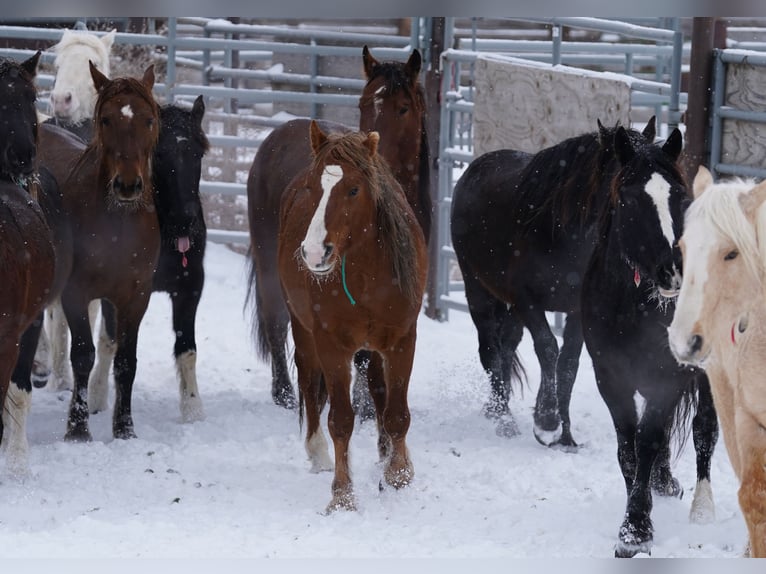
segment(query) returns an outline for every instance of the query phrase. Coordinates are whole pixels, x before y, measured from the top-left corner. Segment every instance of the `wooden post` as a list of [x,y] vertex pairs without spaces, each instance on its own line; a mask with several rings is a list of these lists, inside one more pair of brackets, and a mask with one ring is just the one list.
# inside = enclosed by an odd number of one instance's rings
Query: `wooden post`
[[717,47],[725,47],[725,23],[713,17],[695,17],[693,21],[688,94],[688,103],[685,120],[686,128],[686,141],[683,164],[688,181],[692,182],[700,165],[708,163],[709,141],[710,133],[709,122],[712,82],[712,50]]
[[438,165],[439,157],[440,111],[440,92],[441,88],[440,55],[444,51],[445,17],[434,17],[431,35],[429,39],[429,59],[426,63],[425,86],[425,91],[427,114],[427,133],[430,157],[430,194],[433,208],[431,229],[429,241],[429,271],[426,289],[427,295],[427,301],[425,313],[430,319],[442,320],[437,304],[437,291],[436,272],[440,247],[439,218],[440,210],[438,205],[439,197]]

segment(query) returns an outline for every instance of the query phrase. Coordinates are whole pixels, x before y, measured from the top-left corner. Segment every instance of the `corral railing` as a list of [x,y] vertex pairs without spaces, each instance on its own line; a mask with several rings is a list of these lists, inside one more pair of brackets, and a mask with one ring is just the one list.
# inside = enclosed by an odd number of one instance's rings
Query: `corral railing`
[[766,42],[742,42],[751,49],[735,48],[715,51],[711,110],[712,122],[710,141],[710,168],[722,176],[754,177],[760,179],[766,178]]

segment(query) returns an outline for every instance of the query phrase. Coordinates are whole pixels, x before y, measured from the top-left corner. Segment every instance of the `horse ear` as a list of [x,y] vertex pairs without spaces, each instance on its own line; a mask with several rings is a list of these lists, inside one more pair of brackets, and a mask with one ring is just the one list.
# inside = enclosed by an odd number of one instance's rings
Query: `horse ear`
[[21,68],[32,78],[36,77],[38,63],[42,52],[38,50],[33,56],[21,63]]
[[421,55],[417,49],[413,49],[412,53],[409,58],[405,66],[405,70],[407,74],[410,78],[413,84],[415,84],[421,69],[422,61]]
[[373,157],[377,152],[380,137],[378,131],[369,132],[365,141],[365,144],[369,151],[370,157]]
[[683,140],[682,135],[679,129],[675,128],[663,145],[662,150],[674,161],[676,161],[680,155],[683,145]]
[[602,147],[608,147],[612,143],[609,141],[609,134],[608,130],[600,121],[597,117],[597,122],[599,134],[599,142]]
[[656,116],[652,116],[647,123],[647,124],[642,133],[647,141],[650,143],[653,143],[656,137]]
[[693,198],[696,199],[708,188],[713,185],[713,180],[712,175],[708,169],[704,165],[700,165],[693,182]]
[[152,90],[154,85],[155,79],[154,68],[154,64],[150,64],[147,68],[144,73],[142,78],[142,82],[147,88],[150,92]]
[[310,126],[310,138],[313,154],[316,155],[321,146],[327,141],[327,136],[321,129],[316,121],[312,119]]
[[635,151],[625,128],[620,126],[615,130],[614,139],[616,154],[621,164],[623,165],[630,161],[635,154]]
[[114,42],[116,37],[117,29],[113,28],[110,32],[100,38],[101,41],[105,47],[108,53],[109,52]]
[[192,117],[197,124],[201,124],[205,111],[204,97],[200,95],[195,99],[191,112]]
[[[763,181],[748,192],[740,196],[739,201],[741,207],[748,219],[755,220],[756,216],[756,213],[766,200],[766,181]],[[762,238],[759,243],[763,241]]]
[[363,60],[365,75],[368,80],[372,77],[375,70],[380,64],[371,54],[369,50],[367,45],[364,45],[363,50]]
[[89,66],[92,79],[97,92],[100,92],[105,85],[107,85],[110,81],[105,75],[101,73],[91,60],[89,60]]

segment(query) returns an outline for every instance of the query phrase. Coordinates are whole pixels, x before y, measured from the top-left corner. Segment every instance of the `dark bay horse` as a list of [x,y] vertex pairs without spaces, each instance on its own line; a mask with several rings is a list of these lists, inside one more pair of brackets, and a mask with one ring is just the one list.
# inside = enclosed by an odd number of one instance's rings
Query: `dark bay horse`
[[[542,150],[534,155],[512,150],[491,151],[474,160],[457,182],[452,196],[451,219],[452,242],[465,284],[465,292],[471,316],[478,333],[480,362],[490,376],[491,394],[484,413],[499,419],[498,434],[513,436],[519,432],[508,407],[512,378],[521,379],[525,373],[516,352],[525,327],[529,330],[540,365],[541,379],[534,410],[535,436],[543,445],[559,444],[569,448],[577,447],[571,433],[569,406],[583,342],[580,315],[580,290],[586,265],[597,241],[597,214],[608,198],[613,178],[619,166],[608,145],[603,147],[602,141],[611,141],[613,130],[583,134]],[[567,313],[561,351],[546,317],[547,310]],[[630,131],[632,139],[652,142],[655,136],[655,121],[653,117],[642,133]]]
[[582,287],[582,319],[585,343],[593,363],[598,389],[608,408],[616,430],[618,459],[627,492],[627,504],[615,551],[617,557],[631,557],[640,552],[650,552],[653,536],[651,517],[652,491],[664,496],[680,496],[684,492],[670,470],[670,443],[672,437],[685,438],[685,422],[698,402],[692,426],[697,459],[697,485],[692,510],[692,518],[712,513],[712,492],[710,488],[710,462],[717,438],[718,427],[708,379],[702,370],[680,366],[669,349],[667,329],[673,318],[676,298],[681,284],[681,257],[678,242],[683,230],[684,213],[690,201],[686,184],[677,161],[682,149],[682,134],[675,128],[663,145],[649,144],[618,126],[610,143],[604,129],[601,140],[620,164],[613,176],[608,203],[601,208],[598,227],[599,241],[588,264]]
[[[4,102],[0,110],[0,267],[2,274],[0,285],[0,404],[3,408],[0,433],[7,456],[6,463],[11,472],[23,474],[28,470],[26,419],[31,403],[31,385],[29,380],[37,337],[42,324],[42,311],[48,300],[54,277],[55,257],[52,234],[37,200],[42,184],[36,170],[37,123],[35,79],[40,51],[22,63],[0,58],[0,101]],[[55,186],[55,180],[48,177],[44,184]]]
[[407,485],[415,475],[405,442],[410,422],[407,395],[415,348],[417,323],[426,279],[426,243],[421,228],[401,188],[377,150],[379,139],[377,132],[326,135],[314,121],[310,125],[310,139],[315,158],[290,184],[282,200],[278,246],[278,271],[290,315],[300,393],[307,417],[306,449],[314,472],[333,468],[319,419],[325,400],[329,398],[328,424],[335,452],[332,498],[327,511],[356,508],[348,462],[348,448],[355,420],[350,393],[352,359],[361,348],[371,351],[368,378],[376,410],[379,433],[378,445],[386,482],[397,488]]
[[[250,170],[247,185],[250,238],[250,271],[248,301],[254,301],[253,328],[259,356],[270,359],[272,368],[272,396],[275,403],[288,408],[295,407],[295,397],[287,366],[286,345],[289,317],[277,274],[277,235],[279,227],[279,207],[282,196],[292,178],[311,163],[311,150],[308,119],[296,119],[274,129],[259,147]],[[418,78],[421,67],[421,57],[417,49],[413,51],[406,63],[377,61],[364,46],[363,61],[367,81],[359,101],[360,117],[359,129],[366,132],[375,130],[380,134],[379,153],[388,163],[403,189],[427,240],[430,234],[431,206],[429,187],[430,168],[426,127],[424,94]],[[370,418],[374,413],[367,397],[362,394],[369,355],[361,351],[356,360],[359,376],[354,387],[355,402],[362,418]],[[325,132],[348,132],[351,128],[335,123],[322,121],[318,123]]]
[[[209,143],[202,126],[205,109],[203,97],[198,95],[190,110],[175,104],[161,105],[159,139],[153,155],[152,167],[154,199],[161,237],[160,253],[152,284],[152,291],[166,292],[171,297],[173,329],[175,335],[174,354],[179,382],[181,418],[185,423],[204,419],[204,409],[199,393],[196,375],[196,362],[197,352],[195,332],[196,314],[203,289],[205,276],[203,263],[206,245],[206,230],[199,190],[203,157],[208,150]],[[109,369],[117,349],[113,306],[106,300],[102,300],[103,322],[98,344],[98,355],[89,384],[89,406],[92,413],[108,409],[108,381]]]
[[114,362],[116,393],[113,418],[113,434],[115,438],[135,437],[131,408],[131,397],[136,368],[136,349],[139,326],[148,305],[160,248],[159,227],[154,203],[151,164],[159,133],[159,109],[151,93],[154,82],[153,66],[148,67],[141,80],[127,77],[110,80],[90,64],[91,75],[98,94],[95,111],[95,135],[62,187],[64,205],[73,234],[73,264],[71,274],[61,295],[63,308],[72,335],[71,356],[74,385],[65,438],[69,440],[91,440],[88,422],[88,378],[94,362],[94,346],[88,314],[88,304],[91,300],[105,298],[116,308],[117,349]]

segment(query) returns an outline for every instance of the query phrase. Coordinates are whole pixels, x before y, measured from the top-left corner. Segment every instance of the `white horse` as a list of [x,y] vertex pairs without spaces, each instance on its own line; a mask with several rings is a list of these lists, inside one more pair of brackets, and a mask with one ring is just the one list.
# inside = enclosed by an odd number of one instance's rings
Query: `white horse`
[[[50,107],[55,122],[81,136],[92,130],[88,125],[92,123],[97,94],[89,70],[89,60],[106,76],[110,76],[110,54],[116,35],[116,28],[101,36],[91,32],[76,30],[65,30],[60,41],[51,48],[57,54],[54,63],[56,71],[54,85],[50,97]],[[57,300],[46,310],[46,327],[41,334],[33,371],[33,380],[38,387],[47,385],[48,390],[58,391],[72,388],[72,377],[68,354],[68,327],[60,304]],[[94,393],[91,410],[98,411],[107,409],[107,390],[105,382]],[[92,326],[95,321],[98,311],[98,302],[94,301],[89,308]],[[108,365],[104,374],[102,365],[101,371],[95,371],[94,377],[105,381],[108,374]]]
[[51,112],[56,119],[67,124],[80,125],[84,120],[92,118],[97,94],[90,75],[88,64],[89,59],[106,76],[110,76],[110,52],[116,36],[116,28],[100,37],[93,33],[82,31],[65,30],[61,39],[52,49],[57,54],[54,63],[56,70],[54,86],[50,95]]
[[729,458],[740,483],[739,503],[748,528],[750,554],[755,557],[766,557],[766,386],[763,374],[766,369],[766,203],[766,182],[756,185],[754,180],[735,179],[714,183],[709,171],[701,166],[694,182],[694,201],[687,211],[684,232],[680,243],[683,254],[683,280],[673,320],[668,331],[670,348],[679,362],[703,367],[708,375]]

